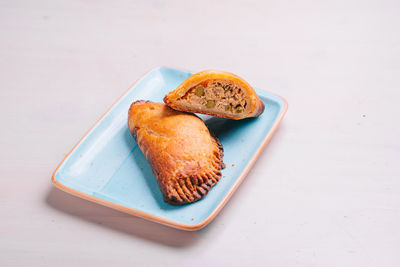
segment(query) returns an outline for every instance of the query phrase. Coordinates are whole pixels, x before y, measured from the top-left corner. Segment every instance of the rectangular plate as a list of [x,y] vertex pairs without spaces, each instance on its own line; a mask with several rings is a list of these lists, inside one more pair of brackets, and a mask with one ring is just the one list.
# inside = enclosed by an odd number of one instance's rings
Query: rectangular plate
[[135,83],[100,119],[79,142],[59,165],[52,176],[52,182],[59,188],[69,193],[130,214],[177,228],[188,230],[197,230],[209,223],[218,213],[241,182],[272,135],[287,110],[287,103],[283,98],[263,91],[255,90],[266,106],[264,113],[260,117],[237,121],[207,116],[201,116],[209,128],[220,140],[224,149],[224,160],[226,167],[222,172],[222,178],[203,199],[197,202],[181,206],[174,206],[164,203],[162,196],[150,166],[132,136],[128,128],[127,121],[128,110],[132,102],[136,100],[150,100],[156,102],[162,102],[164,96],[192,74],[186,71],[164,67],[160,67],[151,71]]

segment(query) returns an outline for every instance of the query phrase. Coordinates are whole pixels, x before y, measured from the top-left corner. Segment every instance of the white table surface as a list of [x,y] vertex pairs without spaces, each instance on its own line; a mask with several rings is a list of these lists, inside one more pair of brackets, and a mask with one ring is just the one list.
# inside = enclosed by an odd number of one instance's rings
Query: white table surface
[[[2,0],[0,4],[0,109],[1,122],[0,141],[0,266],[315,266],[400,266],[400,1],[344,1],[201,1],[196,4],[185,1],[26,1]],[[204,229],[196,232],[186,232],[149,222],[69,195],[53,187],[50,182],[51,174],[66,154],[105,111],[137,78],[150,69],[164,65],[197,71],[210,68],[226,70],[239,74],[256,87],[283,95],[289,101],[289,110],[281,125],[238,190],[215,220]]]

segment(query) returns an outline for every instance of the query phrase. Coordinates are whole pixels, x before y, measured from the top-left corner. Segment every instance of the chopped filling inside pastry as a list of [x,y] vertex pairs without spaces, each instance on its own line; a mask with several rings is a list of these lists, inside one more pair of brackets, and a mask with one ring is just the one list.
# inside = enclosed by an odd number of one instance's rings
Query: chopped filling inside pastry
[[245,111],[247,107],[247,104],[245,92],[240,86],[233,83],[229,81],[221,80],[209,80],[201,83],[191,88],[181,99],[186,102],[192,106],[202,110],[219,113],[241,113]]

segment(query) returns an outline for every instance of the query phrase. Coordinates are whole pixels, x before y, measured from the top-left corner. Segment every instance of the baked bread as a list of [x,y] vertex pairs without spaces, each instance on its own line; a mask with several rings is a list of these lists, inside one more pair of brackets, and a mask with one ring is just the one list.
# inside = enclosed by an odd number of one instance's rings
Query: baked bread
[[129,110],[128,119],[129,129],[136,140],[141,150],[150,164],[159,186],[165,201],[170,204],[177,205],[193,202],[198,200],[205,196],[208,192],[219,180],[221,176],[221,169],[224,168],[222,147],[218,139],[212,136],[203,121],[195,115],[187,113],[176,111],[161,103],[154,103],[147,101],[137,101],[132,103]]
[[262,114],[264,110],[264,104],[258,97],[253,88],[243,79],[231,73],[227,72],[212,70],[207,70],[192,75],[182,83],[173,91],[172,91],[165,96],[164,101],[171,108],[182,111],[206,114],[226,118],[238,120],[250,117],[256,117]]

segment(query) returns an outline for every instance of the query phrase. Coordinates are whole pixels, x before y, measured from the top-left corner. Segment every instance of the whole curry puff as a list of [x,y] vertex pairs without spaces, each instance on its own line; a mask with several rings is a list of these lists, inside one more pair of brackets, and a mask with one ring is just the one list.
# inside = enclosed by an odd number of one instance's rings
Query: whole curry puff
[[128,117],[128,124],[131,132],[150,165],[156,178],[164,199],[168,204],[178,205],[197,201],[207,194],[210,189],[218,182],[221,176],[221,169],[225,167],[222,160],[223,156],[222,146],[217,138],[212,136],[203,121],[198,117],[192,114],[176,111],[161,103],[154,103],[147,101],[136,101],[130,106]]

